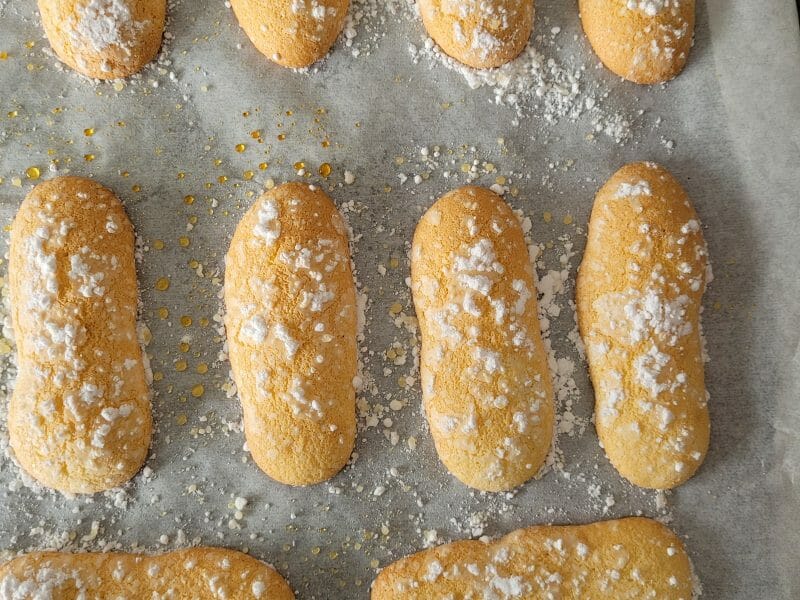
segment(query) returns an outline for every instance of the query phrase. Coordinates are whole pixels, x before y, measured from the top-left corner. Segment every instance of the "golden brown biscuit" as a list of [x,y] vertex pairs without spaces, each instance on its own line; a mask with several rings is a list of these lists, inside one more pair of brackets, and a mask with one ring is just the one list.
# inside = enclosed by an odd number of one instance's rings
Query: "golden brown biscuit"
[[488,491],[509,490],[532,478],[541,467],[552,444],[554,412],[552,386],[539,323],[533,271],[519,221],[507,204],[496,193],[481,187],[464,187],[446,194],[427,211],[417,227],[413,240],[411,272],[412,291],[421,334],[421,381],[426,414],[440,458],[453,475],[469,486]]
[[583,28],[594,50],[605,66],[620,77],[641,84],[651,84],[665,82],[677,76],[684,69],[693,40],[695,15],[695,0],[578,0]]
[[225,297],[227,312],[225,320],[230,359],[243,409],[246,440],[254,459],[261,469],[278,481],[295,486],[321,482],[333,476],[347,463],[355,441],[355,379],[357,375],[357,317],[355,285],[351,269],[347,228],[335,206],[323,191],[303,183],[288,183],[272,189],[259,198],[237,226],[226,260]]
[[301,68],[306,67],[323,58],[333,45],[344,27],[350,0],[231,0],[231,5],[240,25],[257,49],[269,59],[282,66],[292,68]]
[[418,0],[419,11],[428,34],[448,55],[473,68],[482,69],[498,67],[512,60],[520,54],[527,44],[533,28],[534,0]]
[[143,355],[137,335],[137,284],[134,255],[134,230],[120,202],[109,190],[90,180],[77,177],[61,177],[36,186],[21,205],[12,227],[9,271],[11,310],[18,355],[18,375],[9,407],[8,424],[11,448],[24,470],[46,486],[68,493],[91,493],[112,488],[126,482],[139,470],[147,454],[152,429],[149,391]]
[[159,50],[164,29],[166,9],[166,0],[38,0],[44,30],[53,49],[59,59],[75,70],[89,77],[101,79],[115,79],[129,76],[139,71],[156,56]]
[[610,460],[623,476],[641,487],[665,489],[675,487],[690,478],[702,463],[708,447],[709,427],[700,324],[701,300],[711,273],[707,268],[707,249],[697,216],[684,190],[668,171],[652,163],[634,163],[619,169],[598,192],[592,212],[585,255],[577,279],[576,298],[580,329],[585,344],[596,398],[595,421],[599,437]]
[[226,598],[241,600],[292,600],[294,595],[285,579],[271,567],[241,552],[219,548],[199,547],[155,556],[114,552],[73,554],[56,552],[33,553],[21,556],[0,566],[0,597],[21,600],[51,599],[55,600],[112,599],[122,598],[135,599],[168,598],[178,600],[214,600]]
[[577,600],[637,598],[657,598],[661,600],[690,600],[693,596],[693,581],[691,565],[680,539],[664,526],[653,520],[637,517],[578,526],[541,526],[518,530],[492,543],[470,540],[454,542],[409,556],[384,568],[372,584],[371,600],[409,600],[439,598],[462,600],[479,598],[533,600],[558,598],[562,600]]

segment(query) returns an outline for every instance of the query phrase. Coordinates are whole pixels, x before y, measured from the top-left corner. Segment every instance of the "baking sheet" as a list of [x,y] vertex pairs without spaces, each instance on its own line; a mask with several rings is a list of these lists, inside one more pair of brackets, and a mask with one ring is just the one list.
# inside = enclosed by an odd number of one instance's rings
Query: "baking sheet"
[[[470,89],[461,75],[428,58],[421,26],[403,4],[360,0],[350,48],[341,40],[330,57],[311,73],[293,73],[271,65],[252,48],[223,2],[171,2],[168,46],[157,64],[123,85],[95,84],[59,67],[47,50],[33,2],[0,2],[0,119],[0,219],[5,226],[33,183],[25,171],[35,165],[46,179],[56,172],[94,176],[121,196],[141,238],[143,319],[150,328],[156,430],[147,469],[124,489],[88,498],[63,498],[24,479],[7,455],[4,430],[0,466],[0,549],[7,554],[42,548],[166,550],[197,542],[243,549],[275,565],[297,590],[298,598],[364,598],[378,567],[426,545],[464,537],[494,536],[537,522],[575,523],[642,513],[664,519],[685,538],[707,598],[792,598],[800,595],[797,565],[800,461],[798,236],[800,171],[800,54],[796,8],[790,1],[707,0],[699,3],[696,43],[686,72],[665,87],[642,88],[617,80],[598,66],[583,36],[573,0],[538,3],[536,48],[548,59],[582,72],[580,86],[597,100],[603,112],[555,119],[542,105],[519,117],[513,106],[496,106],[491,88]],[[471,180],[489,186],[504,176],[508,200],[532,220],[530,235],[541,248],[537,271],[550,296],[550,336],[561,390],[558,452],[548,473],[511,494],[476,494],[452,479],[438,462],[420,408],[415,375],[413,310],[406,285],[408,246],[416,219],[438,194]],[[703,220],[716,275],[705,300],[704,326],[711,360],[706,372],[713,426],[710,454],[698,475],[670,495],[641,491],[623,482],[601,453],[590,420],[593,400],[585,366],[575,348],[571,295],[594,191],[624,162],[645,159],[663,162],[685,184]],[[263,476],[244,451],[238,404],[232,393],[219,323],[222,258],[235,223],[265,185],[297,178],[300,168],[331,192],[353,228],[358,281],[368,300],[364,362],[367,387],[360,400],[360,430],[353,464],[329,483],[306,489],[287,489]],[[622,144],[596,130],[597,120],[628,122]],[[1,355],[5,390],[15,371],[7,352]],[[327,180],[317,174],[322,162],[333,168]],[[154,289],[162,276],[171,280],[167,292]],[[199,399],[190,393],[199,383],[205,387]],[[235,498],[248,499],[238,515]]]

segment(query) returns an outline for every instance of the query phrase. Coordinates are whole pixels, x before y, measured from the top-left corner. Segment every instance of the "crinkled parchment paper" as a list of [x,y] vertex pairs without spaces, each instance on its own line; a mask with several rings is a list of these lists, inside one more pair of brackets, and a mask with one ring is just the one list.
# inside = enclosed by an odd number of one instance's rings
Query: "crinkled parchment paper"
[[[0,210],[2,225],[10,224],[17,206],[36,181],[64,172],[94,176],[121,196],[141,238],[140,283],[153,372],[156,430],[147,467],[128,487],[96,497],[66,498],[42,489],[21,476],[0,435],[0,550],[11,553],[40,548],[166,550],[197,542],[247,549],[288,576],[300,598],[365,598],[378,567],[429,544],[465,537],[495,536],[535,522],[577,523],[641,513],[663,519],[684,537],[708,598],[795,598],[799,596],[800,384],[800,282],[797,253],[800,246],[800,53],[796,8],[790,0],[709,0],[699,2],[696,43],[686,71],[671,84],[645,89],[619,80],[600,67],[581,33],[574,0],[539,1],[534,47],[553,67],[581,77],[563,99],[553,95],[558,73],[531,84],[545,88],[540,105],[529,97],[524,111],[505,95],[500,106],[490,85],[472,90],[461,74],[444,66],[425,43],[424,31],[404,3],[359,0],[345,40],[311,73],[293,73],[270,64],[252,48],[223,2],[173,1],[165,52],[142,76],[117,84],[95,84],[57,66],[43,37],[33,1],[0,0]],[[585,365],[576,348],[572,294],[594,192],[624,162],[643,159],[664,163],[683,182],[703,219],[716,275],[705,300],[704,325],[711,362],[706,369],[713,421],[711,452],[699,474],[672,494],[636,490],[620,478],[604,457],[590,421],[593,399]],[[407,286],[408,247],[416,220],[438,194],[468,181],[505,187],[507,199],[529,219],[559,394],[558,449],[544,475],[511,494],[477,494],[454,481],[438,462],[422,415],[415,366],[415,324]],[[368,300],[357,453],[350,467],[328,483],[303,490],[283,487],[259,472],[243,448],[239,406],[230,383],[219,321],[223,255],[237,220],[265,186],[304,176],[328,189],[352,225],[359,283]],[[9,339],[0,342],[4,391],[14,381]],[[169,278],[168,290],[156,290],[160,278]],[[332,169],[327,179],[318,174],[324,163]]]

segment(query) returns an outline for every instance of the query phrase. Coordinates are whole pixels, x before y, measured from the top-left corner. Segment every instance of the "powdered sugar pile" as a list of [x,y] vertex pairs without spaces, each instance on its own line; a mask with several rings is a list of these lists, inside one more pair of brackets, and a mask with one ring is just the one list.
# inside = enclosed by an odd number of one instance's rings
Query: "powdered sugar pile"
[[91,0],[87,3],[76,6],[76,17],[72,23],[72,31],[76,41],[88,44],[97,52],[102,52],[110,46],[117,46],[130,54],[129,42],[132,32],[139,28],[142,24],[134,21],[130,10],[129,3],[122,0]]
[[657,15],[670,5],[670,0],[628,0],[626,7],[629,10],[639,10],[643,12],[648,16],[652,17]]
[[[586,77],[587,68],[584,64],[572,65],[560,61],[556,54],[558,37],[563,32],[560,26],[551,26],[546,34],[535,33],[531,41],[518,58],[496,69],[479,70],[468,67],[444,53],[431,38],[426,36],[422,45],[408,44],[408,50],[415,64],[425,58],[431,69],[440,64],[462,75],[470,89],[491,88],[494,94],[494,104],[511,107],[515,112],[517,125],[520,118],[530,116],[538,118],[548,124],[554,124],[563,119],[575,121],[581,118],[589,118],[593,133],[603,133],[617,143],[622,143],[631,137],[631,119],[621,113],[609,111],[601,106],[607,93]],[[413,19],[419,20],[418,10],[414,2],[407,8]]]
[[[553,448],[546,461],[545,468],[553,468],[561,472],[565,471],[563,453],[558,444],[559,435],[582,436],[588,425],[588,419],[573,412],[573,408],[581,399],[581,394],[574,377],[577,363],[570,356],[560,353],[553,345],[551,338],[551,319],[557,319],[561,316],[571,277],[572,260],[576,253],[573,250],[573,243],[569,235],[563,235],[559,238],[560,248],[556,249],[560,269],[548,269],[548,262],[545,258],[545,246],[533,243],[530,236],[532,226],[530,219],[517,211],[528,244],[530,257],[537,277],[536,286],[538,294],[539,318],[544,345],[548,355],[548,362],[553,385],[556,414],[555,430],[553,440]],[[581,356],[581,347],[576,351]],[[575,339],[580,339],[576,332]],[[572,312],[574,322],[574,308]]]
[[344,44],[351,52],[354,57],[365,56],[369,55],[379,39],[385,36],[387,17],[398,13],[399,0],[352,0],[343,31]]

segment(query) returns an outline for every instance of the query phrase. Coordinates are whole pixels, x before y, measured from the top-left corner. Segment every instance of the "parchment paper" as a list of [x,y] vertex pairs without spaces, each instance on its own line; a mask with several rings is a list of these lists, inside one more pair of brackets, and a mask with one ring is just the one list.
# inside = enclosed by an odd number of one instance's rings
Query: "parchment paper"
[[[5,226],[34,182],[25,173],[33,165],[50,178],[49,163],[57,160],[57,172],[94,176],[121,196],[142,240],[140,271],[144,319],[150,330],[156,429],[146,471],[122,490],[92,498],[65,498],[32,485],[6,455],[0,463],[0,549],[9,554],[39,548],[166,550],[196,542],[246,549],[287,576],[301,598],[366,598],[377,568],[427,544],[480,535],[496,536],[535,523],[577,523],[641,513],[666,520],[685,539],[707,598],[800,598],[800,539],[799,276],[800,54],[796,8],[790,0],[709,0],[699,3],[696,43],[685,73],[665,87],[643,88],[620,81],[600,67],[581,33],[575,1],[538,2],[537,32],[562,29],[545,54],[562,63],[585,64],[584,83],[608,90],[602,106],[631,118],[632,138],[620,145],[602,135],[586,139],[592,128],[586,118],[548,124],[534,114],[518,121],[512,108],[494,105],[490,89],[470,90],[460,75],[424,58],[414,62],[407,46],[424,47],[423,28],[402,9],[363,18],[356,28],[357,59],[342,41],[314,73],[293,73],[272,65],[254,50],[223,3],[177,1],[170,7],[169,44],[159,63],[123,86],[93,83],[59,67],[48,52],[33,1],[0,3],[0,108],[0,218]],[[557,465],[513,494],[484,495],[471,492],[448,475],[436,457],[422,414],[414,367],[413,310],[405,283],[408,272],[407,250],[416,220],[436,196],[470,179],[461,169],[477,160],[475,182],[491,186],[501,175],[511,182],[507,199],[532,219],[531,238],[542,246],[538,276],[566,272],[566,286],[550,304],[562,310],[550,320],[553,353],[576,368],[563,379],[562,418],[576,421],[574,432],[559,434]],[[710,454],[697,476],[670,495],[643,492],[622,481],[601,452],[591,422],[593,398],[585,366],[569,338],[575,327],[570,301],[592,199],[598,186],[625,162],[646,159],[664,163],[684,183],[703,220],[716,275],[705,300],[704,327],[711,361],[707,368],[713,428]],[[304,489],[285,488],[262,475],[243,450],[238,401],[232,397],[218,321],[222,259],[235,223],[265,184],[297,178],[301,160],[314,181],[328,188],[353,226],[358,280],[369,300],[363,357],[368,388],[362,395],[356,460],[330,483]],[[334,169],[327,181],[316,174],[323,161]],[[5,352],[4,388],[15,372]],[[171,279],[168,291],[154,290],[160,277]],[[351,186],[344,183],[345,169],[356,175]],[[249,501],[237,516],[236,497]],[[205,389],[197,399],[190,392],[200,383]]]

